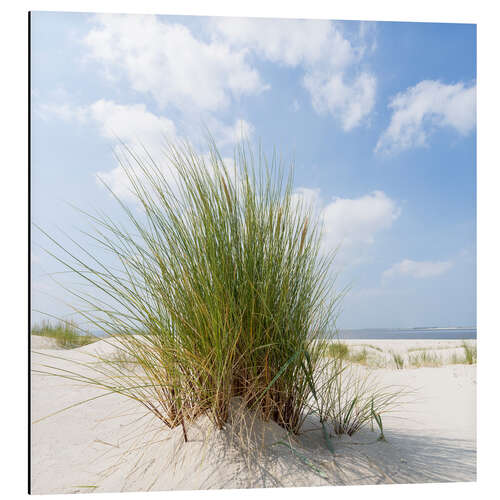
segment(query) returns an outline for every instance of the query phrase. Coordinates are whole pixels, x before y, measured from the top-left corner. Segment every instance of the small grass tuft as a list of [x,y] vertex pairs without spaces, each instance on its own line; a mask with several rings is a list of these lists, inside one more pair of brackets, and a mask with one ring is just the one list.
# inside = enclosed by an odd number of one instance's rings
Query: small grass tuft
[[443,362],[442,357],[434,353],[424,350],[413,354],[409,354],[408,361],[409,366],[416,368],[425,367],[435,367],[442,366]]
[[89,334],[81,334],[77,325],[71,321],[60,321],[54,324],[48,321],[44,321],[39,324],[35,324],[31,329],[31,335],[40,336],[55,339],[57,346],[61,348],[68,349],[84,346],[99,340],[97,337]]
[[349,356],[349,360],[354,363],[365,365],[369,362],[368,361],[369,355],[367,350],[364,346],[363,349],[357,352],[353,353]]
[[391,353],[392,359],[396,367],[396,369],[403,369],[404,367],[404,359],[402,355],[391,351]]
[[476,345],[472,345],[467,343],[468,342],[463,341],[462,346],[465,352],[465,363],[468,364],[476,364],[477,362],[477,349]]
[[405,391],[401,389],[380,385],[372,372],[368,371],[364,368],[339,360],[325,369],[336,373],[336,377],[328,377],[325,383],[318,385],[318,398],[320,402],[319,406],[321,410],[320,419],[328,423],[332,426],[334,433],[339,435],[344,434],[351,435],[376,420],[382,434],[381,421],[382,415],[393,410],[401,403],[401,399]]
[[338,359],[349,359],[349,346],[345,343],[339,341],[335,341],[328,344],[327,351],[327,356]]

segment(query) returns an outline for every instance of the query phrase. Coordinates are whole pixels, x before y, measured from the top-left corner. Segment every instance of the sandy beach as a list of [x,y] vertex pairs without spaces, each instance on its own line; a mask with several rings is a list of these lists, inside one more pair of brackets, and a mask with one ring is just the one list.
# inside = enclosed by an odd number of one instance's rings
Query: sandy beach
[[[365,349],[387,360],[388,366],[372,370],[380,383],[408,388],[411,393],[407,403],[383,419],[386,441],[377,441],[377,432],[367,428],[351,436],[333,437],[334,455],[326,448],[321,431],[314,420],[307,421],[302,435],[291,437],[275,423],[256,423],[246,414],[244,420],[233,419],[225,431],[213,430],[204,416],[188,428],[189,441],[184,443],[180,427],[170,430],[143,410],[138,404],[116,395],[95,398],[104,392],[60,377],[33,373],[31,391],[32,426],[31,433],[32,493],[72,493],[226,488],[243,488],[465,481],[476,481],[476,365],[446,364],[453,354],[462,353],[461,341],[403,340],[345,341],[353,351]],[[44,371],[43,364],[74,371],[76,362],[88,362],[89,353],[113,354],[113,347],[101,341],[73,350],[58,350],[49,339],[32,337],[32,369]],[[442,355],[443,366],[396,369],[390,365],[391,354],[396,352],[406,356],[424,350]],[[84,400],[89,402],[56,414],[61,409]],[[251,445],[256,442],[263,443],[258,449]]]

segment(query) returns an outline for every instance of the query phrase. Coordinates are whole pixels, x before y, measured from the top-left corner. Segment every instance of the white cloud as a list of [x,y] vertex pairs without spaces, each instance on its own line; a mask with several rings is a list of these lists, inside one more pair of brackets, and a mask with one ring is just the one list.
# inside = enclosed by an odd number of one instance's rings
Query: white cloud
[[[176,143],[179,139],[174,123],[167,118],[158,116],[148,111],[144,104],[124,105],[117,104],[111,101],[99,100],[88,107],[90,117],[99,128],[101,136],[113,140],[118,139],[142,158],[144,149],[157,161],[161,160],[165,140]],[[131,188],[129,180],[122,167],[118,165],[109,171],[102,171],[97,173],[97,177],[103,181],[112,189],[114,193],[122,198],[131,197]],[[119,157],[124,156],[120,145],[115,145],[115,154]],[[174,173],[164,171],[170,175],[174,183]]]
[[255,132],[254,126],[246,120],[240,118],[235,120],[235,122],[231,125],[227,125],[218,120],[213,117],[206,118],[206,124],[216,143],[219,148],[223,148],[224,146],[237,144],[243,140],[250,140]]
[[359,198],[350,199],[346,198],[336,198],[324,207],[322,213],[324,224],[327,244],[333,247],[340,243],[347,249],[360,244],[367,245],[374,243],[374,235],[384,229],[388,229],[401,213],[394,200],[381,191],[375,191]]
[[348,84],[341,73],[327,74],[317,73],[306,74],[304,78],[304,84],[311,94],[313,107],[319,114],[329,112],[333,115],[339,116],[344,130],[348,131],[360,124],[363,118],[370,112],[373,107],[375,102],[376,80],[374,76],[367,73],[362,73]]
[[[75,106],[68,104],[45,104],[40,106],[38,110],[45,120],[54,117],[66,121],[74,121],[96,127],[100,136],[111,141],[114,145],[114,152],[120,158],[124,159],[122,144],[129,148],[146,162],[149,155],[159,164],[164,154],[165,145],[169,143],[178,144],[183,140],[173,121],[165,117],[156,115],[147,110],[144,104],[124,105],[102,99],[86,106]],[[209,128],[218,146],[234,145],[242,139],[250,139],[254,131],[253,125],[242,119],[236,119],[232,125],[227,125],[209,116]],[[129,179],[122,168],[118,165],[110,170],[97,173],[98,178],[102,179],[120,198],[131,198]],[[176,176],[172,171],[168,171],[162,166],[164,172],[174,185]],[[232,166],[232,158],[223,158],[227,165]],[[195,134],[189,140],[196,141],[202,137]]]
[[362,22],[357,33],[347,36],[339,23],[319,20],[295,20],[228,18],[208,18],[204,32],[195,33],[185,26],[154,16],[120,15],[98,15],[93,18],[94,26],[83,40],[89,52],[86,57],[99,63],[108,77],[113,80],[125,75],[134,90],[151,95],[161,108],[171,104],[185,113],[213,112],[226,107],[241,95],[258,94],[269,87],[263,83],[253,61],[252,56],[290,67],[301,67],[303,71],[302,83],[310,95],[314,109],[319,113],[329,113],[337,118],[346,131],[360,125],[372,110],[375,102],[376,79],[370,72],[358,70],[359,64],[375,45],[372,40],[375,24]]
[[163,135],[173,140],[176,136],[176,128],[173,122],[165,117],[158,116],[148,111],[144,104],[136,104],[122,105],[105,99],[101,99],[89,105],[77,106],[68,103],[58,104],[41,104],[39,109],[45,120],[52,116],[65,121],[76,121],[80,123],[93,123],[97,125],[101,136],[111,139],[117,138],[126,143],[135,143],[140,142],[150,147],[156,146]]
[[238,50],[218,41],[207,43],[195,37],[189,29],[182,25],[168,22],[154,16],[122,15],[98,15],[93,18],[95,26],[83,40],[89,51],[88,57],[102,64],[106,74],[112,78],[116,76],[119,69],[127,77],[133,89],[137,91],[150,94],[161,107],[171,104],[184,110],[200,110],[213,111],[227,106],[232,99],[241,95],[259,93],[267,87],[260,80],[259,73],[246,62],[246,50]]
[[102,136],[107,138],[114,139],[118,137],[121,141],[132,144],[139,141],[147,147],[154,149],[162,140],[162,135],[171,140],[176,140],[176,128],[173,122],[168,118],[155,115],[147,110],[144,104],[121,105],[117,104],[112,101],[100,100],[88,106],[89,113],[91,117],[98,125]]
[[323,249],[327,251],[339,248],[337,256],[337,263],[342,265],[360,260],[363,250],[374,242],[376,234],[383,230],[391,227],[393,223],[400,215],[400,210],[395,201],[390,198],[382,191],[376,191],[358,198],[335,198],[330,202],[326,204],[322,202],[319,189],[299,188],[294,193],[296,201],[301,201],[307,206],[313,207],[320,220],[322,226],[323,242]]
[[[111,101],[101,99],[89,105],[83,106],[75,106],[68,104],[46,104],[40,106],[41,113],[46,118],[52,116],[67,121],[75,121],[92,125],[98,128],[100,136],[110,140],[114,143],[114,150],[117,157],[122,157],[122,149],[118,141],[127,147],[139,152],[144,149],[157,159],[161,156],[161,152],[166,140],[173,142],[179,141],[175,125],[170,119],[158,116],[148,111],[144,104],[121,105]],[[101,179],[119,196],[123,198],[130,197],[130,184],[124,171],[119,165],[111,170],[97,173],[97,177]]]
[[410,276],[414,278],[424,278],[438,276],[448,271],[453,265],[452,261],[415,261],[406,259],[396,263],[388,269],[383,272],[382,278],[385,280],[397,276]]
[[451,127],[462,135],[466,135],[474,128],[476,119],[476,85],[467,87],[462,82],[452,85],[447,85],[437,81],[425,80],[390,99],[389,107],[393,110],[390,123],[379,139],[375,149],[376,152],[395,153],[415,147],[422,147],[427,145],[428,138],[436,128]]
[[314,189],[302,187],[299,187],[293,192],[292,197],[292,203],[297,205],[298,209],[301,206],[307,209],[312,209],[316,213],[321,210],[321,202],[320,189],[318,188]]
[[319,113],[329,113],[338,118],[346,131],[360,125],[373,108],[375,100],[376,78],[368,72],[355,72],[356,66],[362,59],[366,51],[366,37],[372,37],[373,28],[372,24],[360,25],[359,35],[349,40],[342,32],[339,25],[330,21],[308,20],[244,19],[220,18],[211,21],[217,36],[234,47],[251,49],[262,58],[287,66],[294,67],[302,66],[304,70],[303,84],[310,94],[314,109]]
[[[332,67],[342,68],[356,59],[356,51],[349,41],[344,38],[335,24],[329,21],[315,20],[269,19],[234,18],[214,18],[209,26],[213,26],[219,35],[234,46],[251,48],[260,56],[272,61],[294,67],[303,64],[309,66],[320,64]],[[327,54],[331,55],[328,59],[323,58]]]

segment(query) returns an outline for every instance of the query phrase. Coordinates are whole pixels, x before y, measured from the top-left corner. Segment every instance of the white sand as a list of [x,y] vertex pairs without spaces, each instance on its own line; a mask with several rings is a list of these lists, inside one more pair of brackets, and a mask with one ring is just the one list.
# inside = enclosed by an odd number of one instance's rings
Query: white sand
[[57,343],[55,339],[36,335],[31,335],[31,348],[36,350],[43,349],[58,349]]
[[[475,481],[476,474],[476,366],[450,365],[441,367],[397,370],[383,369],[376,370],[377,377],[386,384],[397,384],[415,390],[412,402],[395,414],[383,417],[386,442],[376,441],[377,434],[366,429],[350,437],[332,438],[336,452],[333,456],[326,448],[320,430],[307,431],[291,442],[296,453],[277,441],[288,442],[287,434],[276,424],[254,424],[252,431],[258,435],[265,435],[265,448],[258,453],[249,453],[247,447],[230,437],[230,431],[210,431],[211,427],[202,417],[195,427],[188,428],[189,442],[184,444],[181,429],[168,430],[158,421],[148,415],[135,403],[116,395],[103,397],[52,416],[32,425],[32,493],[107,492],[183,489],[229,488],[463,481]],[[34,373],[32,377],[32,421],[37,420],[71,404],[100,395],[101,391],[60,378]],[[75,369],[74,361],[88,361],[88,352],[112,352],[113,347],[101,342],[70,351],[45,349],[32,354],[33,370],[47,364],[70,370]],[[390,349],[405,353],[408,348],[425,346],[441,352],[460,349],[460,341],[364,341],[347,341],[351,344],[372,344],[387,353]],[[240,427],[248,430],[252,425],[245,420]],[[310,421],[305,428],[316,427]]]

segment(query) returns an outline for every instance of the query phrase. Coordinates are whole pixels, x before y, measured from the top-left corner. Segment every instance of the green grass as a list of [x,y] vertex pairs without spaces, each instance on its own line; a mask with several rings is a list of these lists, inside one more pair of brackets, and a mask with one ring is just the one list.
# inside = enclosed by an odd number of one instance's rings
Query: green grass
[[452,364],[477,364],[477,349],[476,345],[472,343],[470,344],[465,341],[463,341],[461,346],[464,350],[464,352],[461,356],[457,353],[453,353],[450,362]]
[[355,365],[337,359],[323,369],[336,375],[327,377],[322,384],[318,383],[320,418],[331,425],[334,433],[352,435],[372,422],[375,417],[382,433],[382,415],[394,410],[400,403],[405,390],[379,385],[373,373]]
[[443,362],[442,357],[434,353],[425,350],[423,351],[419,351],[413,354],[409,354],[408,361],[409,366],[414,368],[427,367],[435,367],[442,366]]
[[340,359],[349,359],[349,346],[345,343],[339,341],[335,341],[327,344],[326,348],[327,350],[327,355],[330,357]]
[[433,350],[451,350],[450,346],[440,346],[435,348],[421,347],[409,348],[406,355],[401,354],[391,351],[389,353],[389,359],[377,353],[384,350],[370,344],[357,344],[357,347],[362,347],[362,349],[355,349],[344,342],[336,341],[334,342],[324,342],[323,346],[325,354],[327,357],[352,363],[362,365],[368,368],[393,368],[399,370],[408,367],[416,368],[423,367],[439,367],[445,364],[477,364],[477,350],[475,344],[463,341],[461,346],[464,350],[464,354],[453,353],[449,359],[439,355]]
[[363,349],[359,351],[353,353],[349,356],[349,360],[354,363],[361,364],[368,364],[369,356],[367,349],[363,347]]
[[391,353],[390,353],[396,369],[403,369],[404,367],[404,357],[401,355],[397,353],[391,351]]
[[102,388],[109,394],[120,394],[142,405],[169,428],[181,426],[188,441],[188,423],[206,414],[217,428],[224,429],[234,397],[263,420],[273,420],[293,434],[299,432],[307,415],[319,415],[327,445],[330,449],[325,425],[329,422],[338,433],[354,433],[375,415],[381,415],[396,404],[399,393],[373,385],[367,378],[360,378],[343,362],[368,363],[368,350],[351,353],[346,344],[320,342],[333,329],[342,292],[337,291],[332,267],[334,254],[321,253],[321,228],[311,208],[298,201],[293,192],[293,174],[275,158],[266,159],[260,152],[256,155],[243,146],[235,151],[233,169],[229,169],[212,142],[209,156],[200,156],[188,146],[180,147],[168,146],[166,156],[159,163],[125,148],[121,157],[123,173],[127,176],[136,205],[128,206],[112,192],[125,217],[125,222],[82,212],[96,229],[92,234],[85,233],[92,245],[106,250],[106,261],[100,261],[86,243],[70,240],[75,246],[71,248],[39,228],[57,250],[48,252],[92,290],[89,294],[79,289],[66,288],[82,305],[74,309],[88,323],[108,336],[103,342],[112,342],[118,351],[107,357],[93,356],[88,365],[95,375],[51,367],[52,373]]
[[75,323],[70,321],[60,321],[54,324],[47,321],[44,321],[39,324],[35,324],[31,329],[31,334],[54,339],[58,347],[68,349],[80,347],[94,342],[99,339],[92,335],[79,333],[79,329]]
[[[77,371],[66,376],[88,382],[137,401],[169,427],[181,426],[205,413],[219,429],[227,422],[231,398],[239,397],[247,407],[257,410],[263,420],[271,419],[291,432],[298,432],[308,411],[311,392],[310,373],[314,372],[321,356],[315,340],[331,330],[339,297],[334,288],[331,270],[333,256],[320,253],[320,229],[311,210],[293,196],[293,174],[274,158],[269,160],[242,147],[235,152],[233,171],[224,163],[215,145],[211,144],[210,155],[201,157],[189,147],[170,147],[160,164],[125,148],[120,157],[139,211],[114,196],[127,221],[120,224],[104,215],[84,214],[97,230],[89,236],[91,243],[107,250],[107,261],[101,261],[80,242],[70,248],[39,228],[57,250],[51,255],[98,293],[67,289],[83,302],[76,311],[96,329],[105,332],[123,355],[116,359],[97,359],[101,363],[93,379],[80,377]],[[122,359],[138,367],[133,373],[124,369]],[[171,178],[179,180],[174,188]]]
[[349,362],[375,368],[380,368],[385,367],[387,363],[384,361],[383,357],[375,353],[371,353],[367,348],[373,349],[379,352],[383,352],[381,349],[367,344],[361,345],[362,349],[352,349],[347,343],[339,341],[335,341],[331,342],[324,342],[323,345],[325,356],[338,360],[348,361]]
[[477,362],[477,349],[476,345],[465,343],[467,342],[463,341],[462,346],[464,350],[465,354],[465,363],[468,364],[476,364]]

